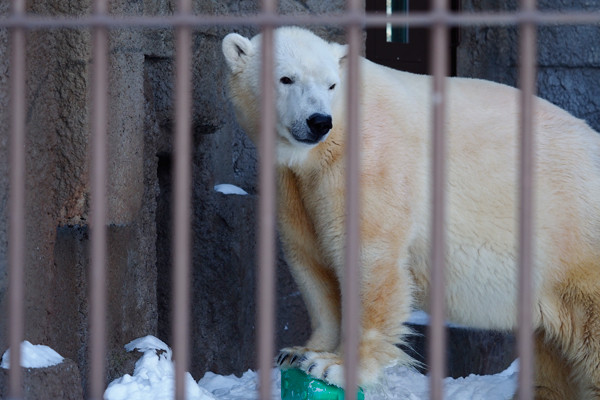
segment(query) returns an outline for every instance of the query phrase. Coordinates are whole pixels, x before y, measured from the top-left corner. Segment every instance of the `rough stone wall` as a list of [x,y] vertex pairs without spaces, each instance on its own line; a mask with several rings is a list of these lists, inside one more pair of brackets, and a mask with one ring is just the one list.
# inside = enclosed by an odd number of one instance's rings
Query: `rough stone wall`
[[[30,341],[49,345],[78,364],[85,384],[88,353],[88,233],[87,229],[89,190],[88,170],[89,112],[89,95],[90,35],[88,30],[55,29],[30,31],[27,36],[27,46],[26,227],[25,304],[26,310],[25,337]],[[132,366],[131,359],[123,355],[123,344],[137,337],[155,332],[157,324],[154,209],[143,197],[155,192],[144,186],[144,106],[143,75],[139,72],[144,58],[137,49],[143,37],[135,33],[112,32],[111,37],[110,76],[109,149],[111,160],[109,164],[108,339],[108,377],[113,378]],[[27,12],[41,15],[80,15],[90,12],[90,1],[68,2],[56,1],[29,1]],[[0,318],[0,348],[7,347],[6,327],[7,318]],[[114,5],[114,12],[139,12],[139,3],[127,2],[127,8]],[[6,310],[6,280],[1,279],[1,309]],[[2,125],[2,142],[7,141],[8,123]],[[3,63],[6,59],[6,32],[3,32]],[[2,107],[2,120],[8,120],[8,109]],[[6,274],[6,260],[2,257],[2,275]],[[2,203],[6,208],[6,198],[3,190]],[[9,77],[6,72],[2,76],[3,82]]]
[[[551,25],[538,28],[538,77],[537,84],[539,96],[548,100],[564,108],[579,118],[586,120],[595,129],[600,132],[600,85],[600,40],[600,25],[563,26]],[[515,27],[482,27],[461,27],[461,39],[458,51],[458,75],[463,76],[484,78],[515,86],[517,82],[518,69],[518,35]],[[600,11],[600,2],[593,0],[539,0],[538,7],[543,10],[552,11],[566,10],[593,11]],[[516,1],[499,2],[488,0],[463,0],[462,5],[464,11],[488,11],[492,10],[511,11],[516,10]]]
[[[122,346],[135,338],[153,333],[170,344],[171,252],[171,143],[173,123],[173,35],[170,29],[121,29],[110,32],[109,109],[108,325],[107,380],[132,372],[134,356],[126,355]],[[77,363],[85,389],[88,369],[88,286],[89,139],[90,31],[58,29],[30,31],[27,44],[27,152],[26,340],[48,345]],[[192,374],[198,379],[207,370],[223,373],[240,373],[254,366],[255,258],[256,150],[234,122],[225,87],[226,68],[220,49],[222,38],[232,30],[251,36],[258,29],[245,26],[236,28],[211,27],[195,30],[193,46],[193,196],[192,345]],[[0,221],[0,350],[7,348],[7,229],[8,173],[8,33],[0,29]],[[281,258],[278,267],[277,346],[301,343],[309,334],[305,308]],[[165,15],[174,13],[175,1],[164,0],[111,1],[111,13],[133,15]],[[90,1],[34,0],[28,2],[28,12],[43,15],[77,15],[90,13]],[[195,13],[247,15],[258,11],[259,1],[194,1]],[[336,11],[345,5],[342,0],[328,2],[289,0],[279,2],[281,13],[322,13]],[[233,183],[247,190],[249,196],[227,196],[213,191],[214,184]],[[343,30],[319,28],[319,32],[343,41]],[[1,2],[0,13],[8,12],[9,3]]]

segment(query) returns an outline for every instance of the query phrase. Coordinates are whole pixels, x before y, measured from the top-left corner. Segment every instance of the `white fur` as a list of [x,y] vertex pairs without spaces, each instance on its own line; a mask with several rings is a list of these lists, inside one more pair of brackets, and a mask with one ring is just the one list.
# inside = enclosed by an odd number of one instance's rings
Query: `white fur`
[[[339,60],[345,56],[346,46],[328,43],[305,30],[296,28],[281,28],[276,31],[274,40],[277,51],[274,77],[277,100],[277,132],[281,139],[278,148],[278,160],[280,164],[297,165],[303,162],[313,145],[301,143],[295,140],[292,133],[301,136],[306,128],[306,121],[313,113],[331,114],[334,94],[340,83],[339,70]],[[223,40],[223,49],[226,60],[233,73],[243,74],[253,94],[260,97],[260,58],[253,55],[259,54],[262,43],[262,36],[258,35],[249,40],[237,34],[230,34]],[[284,85],[281,81],[283,77],[291,79],[293,83]],[[304,57],[308,53],[311,57]]]

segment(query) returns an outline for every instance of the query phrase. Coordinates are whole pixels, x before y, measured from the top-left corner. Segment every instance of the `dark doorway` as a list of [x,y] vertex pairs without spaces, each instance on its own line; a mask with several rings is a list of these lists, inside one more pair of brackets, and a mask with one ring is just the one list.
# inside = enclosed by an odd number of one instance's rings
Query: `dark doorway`
[[[367,28],[366,51],[366,57],[373,62],[404,71],[422,74],[430,74],[430,56],[429,52],[430,36],[428,28],[415,28],[408,26],[389,26],[381,28]],[[366,0],[366,11],[373,13],[401,13],[424,12],[429,11],[431,6],[430,0]],[[456,49],[458,45],[459,37],[458,28],[452,28],[448,45],[450,49],[449,70],[451,76],[456,76]],[[459,8],[459,0],[451,0],[451,9],[456,12]]]

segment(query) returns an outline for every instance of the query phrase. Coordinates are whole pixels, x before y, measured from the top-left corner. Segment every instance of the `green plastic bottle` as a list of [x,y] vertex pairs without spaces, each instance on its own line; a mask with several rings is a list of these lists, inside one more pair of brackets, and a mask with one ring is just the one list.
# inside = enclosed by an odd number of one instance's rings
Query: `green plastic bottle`
[[[286,369],[281,371],[281,400],[344,400],[344,391],[342,388],[332,385],[308,375],[304,372],[298,369]],[[364,400],[364,392],[360,387],[357,394],[357,400]]]

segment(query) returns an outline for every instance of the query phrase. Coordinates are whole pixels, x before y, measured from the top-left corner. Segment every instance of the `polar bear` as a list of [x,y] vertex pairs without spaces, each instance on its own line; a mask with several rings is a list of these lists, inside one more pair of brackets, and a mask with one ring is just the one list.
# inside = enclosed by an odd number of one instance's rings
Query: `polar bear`
[[[346,46],[325,41],[306,29],[285,27],[275,30],[275,63],[278,194],[278,223],[285,255],[311,317],[312,335],[305,345],[281,350],[276,362],[283,367],[294,366],[337,385],[343,385],[340,317],[343,270],[344,207]],[[429,272],[431,77],[388,69],[360,58],[361,155],[361,312],[359,380],[364,386],[377,381],[383,367],[399,362],[410,363],[409,358],[397,346],[408,332],[404,324],[413,308],[428,309]],[[600,136],[584,122],[542,99],[535,99],[536,164],[535,211],[534,319],[536,340],[536,397],[547,399],[599,398],[600,394]],[[446,292],[447,317],[452,322],[479,328],[509,330],[517,328],[517,275],[519,91],[507,86],[478,79],[448,78],[447,83],[447,119],[445,127],[448,136]],[[230,72],[229,89],[237,120],[251,138],[257,140],[259,121],[260,34],[251,39],[232,33],[223,38],[222,49]]]

